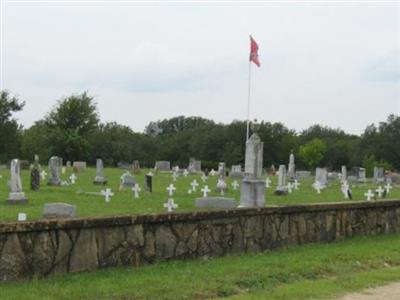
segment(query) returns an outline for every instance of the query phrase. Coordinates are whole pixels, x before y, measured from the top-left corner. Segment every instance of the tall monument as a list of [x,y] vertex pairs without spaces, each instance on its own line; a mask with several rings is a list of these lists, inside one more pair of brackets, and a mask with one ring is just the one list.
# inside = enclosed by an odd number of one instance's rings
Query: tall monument
[[242,182],[241,194],[239,207],[265,207],[265,180],[261,178],[262,174],[263,158],[263,143],[257,133],[258,126],[255,124],[252,125],[253,133],[246,143],[245,164],[245,171],[244,178]]
[[288,170],[287,175],[290,181],[295,179],[295,158],[292,150],[290,155],[289,158]]

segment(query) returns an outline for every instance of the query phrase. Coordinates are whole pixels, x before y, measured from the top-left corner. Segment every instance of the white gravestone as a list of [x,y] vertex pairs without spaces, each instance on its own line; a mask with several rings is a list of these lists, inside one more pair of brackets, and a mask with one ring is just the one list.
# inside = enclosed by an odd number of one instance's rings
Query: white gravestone
[[109,202],[111,201],[111,197],[115,195],[114,194],[111,190],[110,188],[105,189],[107,190],[102,190],[101,193],[105,198],[105,202]]
[[205,185],[204,188],[201,189],[201,192],[203,192],[203,197],[205,198],[207,197],[209,192],[211,191],[207,185]]
[[61,184],[60,173],[60,166],[59,162],[60,162],[59,158],[56,156],[54,156],[49,159],[49,170],[50,174],[49,179],[47,184],[49,185],[56,186]]
[[141,190],[140,186],[138,186],[140,185],[136,183],[134,187],[133,186],[132,190],[134,194],[134,198],[139,198],[139,193]]
[[199,185],[196,180],[195,178],[191,183],[190,185],[191,185],[193,193],[194,192],[195,192],[198,185]]
[[235,180],[234,180],[231,185],[232,185],[233,189],[233,190],[237,190],[238,186],[239,188],[239,183]]
[[18,159],[14,159],[11,161],[10,168],[11,177],[10,184],[10,191],[9,196],[7,202],[9,204],[23,204],[28,202],[27,198],[26,198],[22,188],[22,183],[20,175],[20,162]]
[[173,194],[176,189],[173,184],[170,184],[166,189],[168,192],[169,196],[173,196]]
[[288,168],[287,177],[288,175],[289,180],[294,180],[295,178],[295,158],[292,150],[291,153],[289,157],[289,161]]
[[171,198],[169,198],[166,204],[165,202],[163,206],[166,208],[167,208],[168,213],[169,212],[171,212],[175,209],[178,208],[178,205],[173,202],[175,201]]
[[276,189],[275,194],[280,195],[285,194],[287,193],[286,178],[286,167],[285,165],[281,165],[279,166],[278,175],[278,184]]
[[96,161],[96,175],[93,181],[94,184],[103,185],[105,185],[107,182],[107,180],[105,176],[104,175],[104,171],[103,160],[99,158]]
[[371,201],[371,200],[374,195],[374,193],[370,190],[369,189],[367,193],[364,193],[364,196],[367,197],[367,201]]

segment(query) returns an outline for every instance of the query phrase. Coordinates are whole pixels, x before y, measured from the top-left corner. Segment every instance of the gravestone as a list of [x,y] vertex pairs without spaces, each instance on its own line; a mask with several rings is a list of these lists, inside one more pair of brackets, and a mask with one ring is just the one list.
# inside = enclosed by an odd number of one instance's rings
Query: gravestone
[[326,168],[321,168],[317,167],[316,169],[315,182],[319,182],[321,188],[325,188],[328,184],[328,173]]
[[140,164],[138,160],[134,160],[132,165],[133,173],[136,174],[140,174],[141,169],[140,168]]
[[103,163],[102,159],[98,158],[96,161],[96,175],[94,179],[93,183],[99,185],[103,185],[107,184],[107,180],[105,176],[104,175],[104,170]]
[[238,165],[232,165],[231,170],[229,176],[232,177],[243,177],[243,174],[241,165],[240,164]]
[[223,162],[219,162],[218,169],[218,171],[217,172],[220,178],[222,177],[223,179],[225,178],[226,170],[225,171],[226,164]]
[[357,182],[364,183],[366,182],[366,169],[364,168],[359,168],[358,172],[357,181]]
[[225,178],[220,177],[217,182],[216,189],[217,192],[220,192],[221,196],[222,196],[227,192],[228,188],[226,183],[224,179]]
[[28,200],[26,199],[25,194],[22,189],[22,183],[20,175],[20,162],[18,159],[14,159],[11,161],[10,168],[11,177],[10,184],[10,190],[9,196],[7,202],[9,204],[22,204],[27,203]]
[[295,158],[292,150],[290,155],[289,158],[288,170],[287,175],[289,179],[289,180],[293,181],[294,180],[296,175],[295,172]]
[[305,180],[310,178],[311,176],[311,172],[309,171],[302,171],[298,170],[300,171],[296,171],[296,178],[299,180]]
[[157,169],[159,171],[169,171],[171,170],[170,166],[170,162],[168,161],[156,161],[155,165],[155,169]]
[[66,164],[66,166],[67,168],[71,168],[71,161],[67,161]]
[[54,156],[49,159],[49,170],[50,174],[49,179],[47,183],[47,185],[57,186],[61,184],[60,175],[60,169],[59,158],[56,156]]
[[34,163],[32,169],[31,168],[30,180],[31,178],[30,185],[30,189],[34,191],[39,190],[40,186],[40,168],[39,159],[38,155],[35,155],[34,159]]
[[130,164],[126,162],[121,161],[117,163],[117,167],[124,170],[129,170],[131,169],[131,165]]
[[353,166],[352,171],[355,181],[362,183],[365,183],[366,181],[366,172],[365,168],[359,167],[354,167]]
[[187,168],[187,169],[189,173],[194,174],[200,172],[201,172],[201,161],[197,160],[193,159],[195,158],[190,158],[189,164]]
[[344,181],[342,182],[347,181],[347,168],[344,164],[341,168],[341,180]]
[[201,198],[196,198],[195,202],[195,206],[198,208],[223,208],[225,209],[234,208],[237,206],[237,202],[233,198],[215,197],[205,197]]
[[145,190],[151,193],[152,193],[152,185],[153,175],[151,174],[146,174],[145,177]]
[[376,167],[375,165],[373,173],[374,182],[376,183],[380,183],[384,182],[384,168],[382,167]]
[[253,132],[252,136],[248,139],[246,143],[245,160],[245,174],[242,183],[240,201],[240,207],[265,207],[265,181],[261,178],[262,174],[263,158],[263,143],[257,133],[256,125],[253,125]]
[[280,165],[278,171],[278,184],[274,194],[279,195],[283,195],[287,193],[287,189],[286,178],[287,174],[286,173],[286,166],[284,165]]
[[120,185],[120,189],[127,187],[129,187],[131,188],[135,186],[136,182],[134,178],[130,172],[128,171],[126,171],[120,178],[121,182]]
[[73,166],[78,172],[82,172],[85,171],[87,167],[87,163],[84,161],[75,161],[73,162]]
[[71,218],[77,217],[76,216],[76,206],[65,203],[47,203],[44,205],[43,214],[43,218],[48,219]]

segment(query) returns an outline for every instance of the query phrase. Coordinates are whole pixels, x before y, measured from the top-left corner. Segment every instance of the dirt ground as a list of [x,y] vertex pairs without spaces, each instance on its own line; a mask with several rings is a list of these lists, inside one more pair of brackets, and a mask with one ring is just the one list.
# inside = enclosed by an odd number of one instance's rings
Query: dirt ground
[[334,300],[400,300],[400,282],[396,282],[380,287],[367,289],[357,293],[348,294]]

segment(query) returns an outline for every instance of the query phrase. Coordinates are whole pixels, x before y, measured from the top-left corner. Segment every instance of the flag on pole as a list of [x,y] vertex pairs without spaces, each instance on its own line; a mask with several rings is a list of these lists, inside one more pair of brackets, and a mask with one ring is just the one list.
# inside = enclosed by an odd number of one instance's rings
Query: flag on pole
[[250,35],[250,61],[257,65],[259,67],[260,67],[260,63],[258,55],[258,45],[254,39]]

